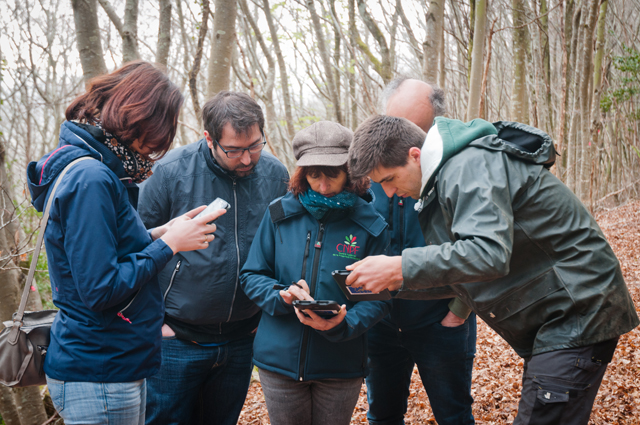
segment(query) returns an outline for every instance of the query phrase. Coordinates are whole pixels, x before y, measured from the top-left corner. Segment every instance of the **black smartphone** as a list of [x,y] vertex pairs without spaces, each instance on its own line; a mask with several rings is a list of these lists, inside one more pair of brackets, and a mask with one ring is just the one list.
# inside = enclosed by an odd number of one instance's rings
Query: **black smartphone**
[[361,287],[351,287],[346,284],[346,278],[352,272],[347,270],[336,270],[331,273],[336,282],[341,288],[346,297],[351,301],[360,301],[383,300],[388,300],[392,298],[391,293],[386,289],[378,293],[371,292]]
[[292,305],[300,310],[304,315],[309,316],[304,313],[304,310],[312,310],[318,315],[323,318],[330,318],[335,316],[340,313],[341,306],[337,302],[328,300],[316,300],[312,301],[306,300],[294,300]]

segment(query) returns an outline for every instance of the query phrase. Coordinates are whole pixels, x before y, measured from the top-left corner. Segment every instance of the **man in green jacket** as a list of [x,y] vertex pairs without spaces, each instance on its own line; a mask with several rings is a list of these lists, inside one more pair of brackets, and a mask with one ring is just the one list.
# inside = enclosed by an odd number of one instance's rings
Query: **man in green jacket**
[[596,394],[620,336],[638,326],[639,320],[616,258],[598,225],[577,197],[548,170],[555,160],[553,142],[547,134],[525,124],[476,120],[467,123],[438,117],[428,134],[406,119],[386,116],[374,116],[363,123],[356,131],[349,155],[349,168],[354,177],[368,175],[382,186],[387,195],[409,196],[419,200],[416,207],[427,246],[406,249],[397,257],[377,256],[367,258],[349,267],[352,271],[346,283],[376,292],[386,288],[397,291],[400,298],[427,299],[457,296],[510,344],[525,361],[520,405],[514,425],[535,424],[587,424]]

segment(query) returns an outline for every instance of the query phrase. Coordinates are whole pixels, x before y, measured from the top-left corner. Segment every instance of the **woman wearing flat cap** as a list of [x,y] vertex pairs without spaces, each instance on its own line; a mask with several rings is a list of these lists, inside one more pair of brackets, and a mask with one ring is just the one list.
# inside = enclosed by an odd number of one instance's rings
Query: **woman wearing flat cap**
[[[368,177],[357,181],[350,180],[346,163],[353,132],[337,123],[320,121],[302,130],[292,140],[297,167],[290,181],[288,193],[270,205],[256,234],[241,276],[241,283],[245,292],[263,311],[254,344],[254,364],[259,368],[261,383],[272,425],[332,425],[349,424],[367,369],[367,350],[366,331],[387,314],[391,305],[390,301],[348,301],[330,273],[369,256],[383,253],[388,243],[387,225],[373,207]],[[317,314],[312,310],[301,310],[292,305],[295,300],[330,300],[338,303],[339,312],[331,317]]]

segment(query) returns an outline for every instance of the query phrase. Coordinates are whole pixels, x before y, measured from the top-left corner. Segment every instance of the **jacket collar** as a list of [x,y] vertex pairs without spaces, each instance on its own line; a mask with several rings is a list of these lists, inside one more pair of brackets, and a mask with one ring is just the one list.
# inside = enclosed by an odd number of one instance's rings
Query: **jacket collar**
[[27,168],[28,185],[34,206],[38,211],[42,210],[50,186],[64,168],[77,158],[88,156],[100,161],[110,169],[127,188],[132,205],[137,205],[137,187],[126,173],[120,159],[104,145],[96,140],[90,133],[73,122],[65,121],[61,126],[59,144],[54,150],[43,157],[37,162],[31,162]]
[[[358,197],[354,206],[349,215],[350,219],[374,236],[379,236],[388,225],[378,213],[373,206],[373,195],[370,190],[362,197]],[[272,221],[276,223],[286,220],[298,215],[308,213],[292,192],[288,192],[285,196],[273,202],[270,206]]]

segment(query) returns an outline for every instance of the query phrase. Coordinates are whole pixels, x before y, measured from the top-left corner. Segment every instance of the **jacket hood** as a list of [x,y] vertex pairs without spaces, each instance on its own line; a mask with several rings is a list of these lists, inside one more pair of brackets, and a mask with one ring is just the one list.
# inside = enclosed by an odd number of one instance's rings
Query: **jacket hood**
[[[375,237],[379,236],[388,225],[373,206],[373,193],[369,190],[364,196],[358,197],[349,218],[368,232]],[[307,213],[307,211],[297,198],[294,196],[292,192],[288,192],[285,196],[272,202],[269,207],[272,222],[277,223],[297,215]]]
[[421,195],[425,196],[425,191],[431,188],[436,175],[439,170],[447,160],[477,139],[498,134],[498,132],[492,124],[482,119],[475,119],[467,123],[457,120],[440,117],[436,117],[434,124],[427,134],[425,141],[421,150],[421,166],[422,174]]
[[549,169],[554,163],[556,153],[552,138],[544,132],[534,127],[517,122],[499,121],[492,124],[482,119],[475,119],[467,123],[456,120],[440,117],[436,117],[435,124],[428,133],[421,151],[421,159],[422,179],[421,194],[423,198],[433,186],[436,175],[442,166],[454,155],[469,146],[504,152],[523,161],[544,166]]
[[27,176],[28,186],[32,199],[32,203],[38,212],[42,212],[50,187],[62,170],[70,163],[79,157],[90,156],[102,162],[110,168],[119,178],[124,179],[128,178],[121,162],[108,148],[100,143],[85,129],[73,122],[65,121],[61,126],[59,142],[56,148],[37,161],[29,162],[27,169]]
[[479,138],[468,144],[471,146],[498,151],[502,151],[520,160],[534,164],[542,165],[549,169],[555,162],[556,152],[552,138],[546,133],[539,129],[522,123],[505,121],[499,121],[492,124],[497,131],[497,135]]

